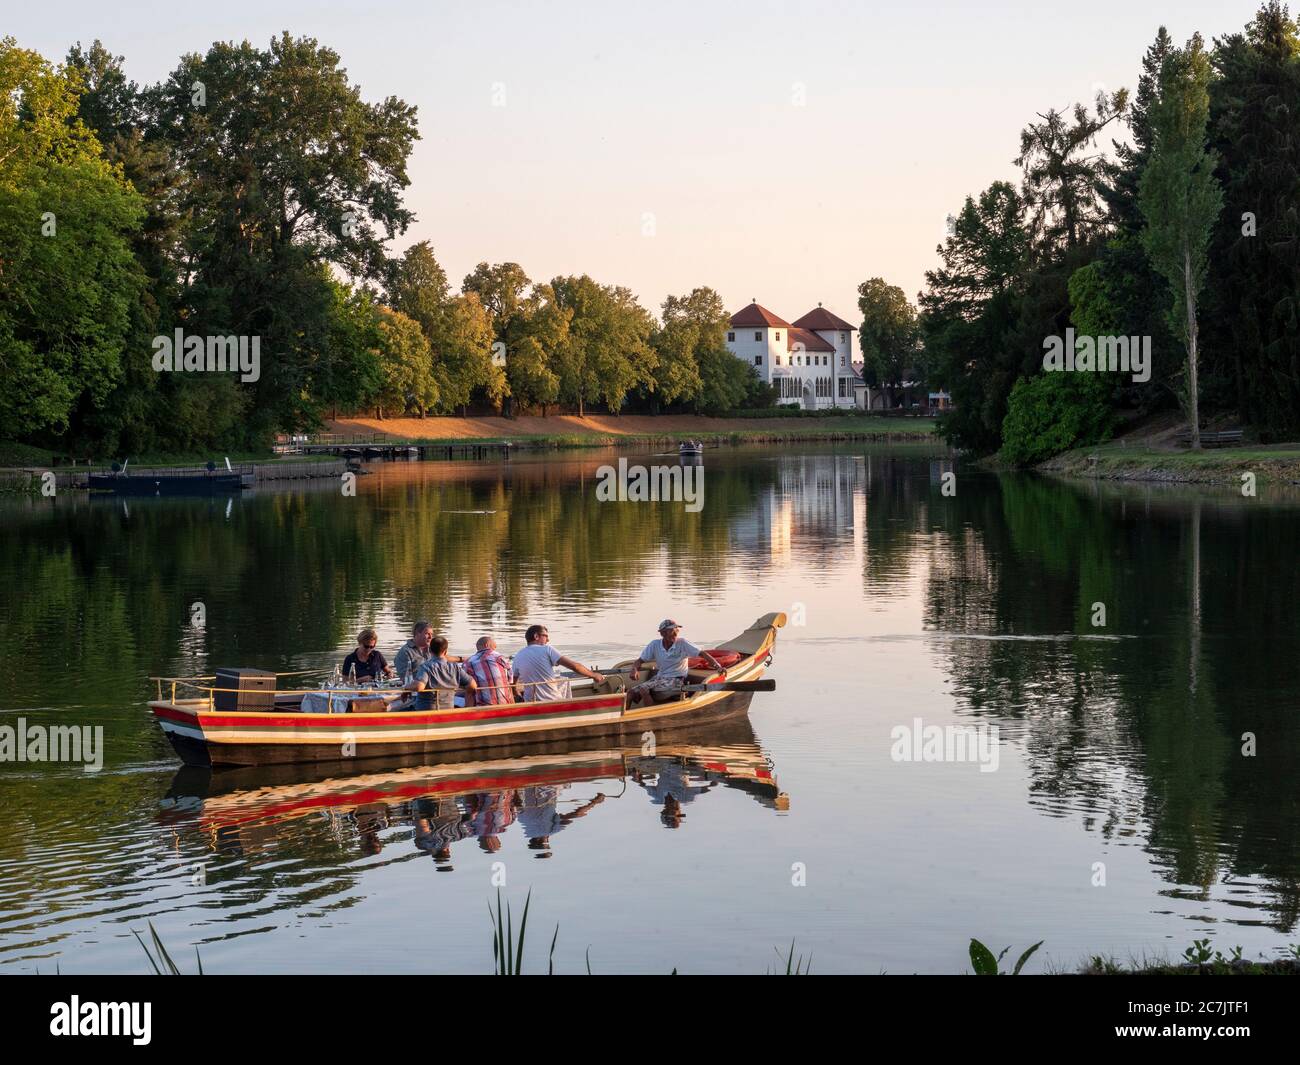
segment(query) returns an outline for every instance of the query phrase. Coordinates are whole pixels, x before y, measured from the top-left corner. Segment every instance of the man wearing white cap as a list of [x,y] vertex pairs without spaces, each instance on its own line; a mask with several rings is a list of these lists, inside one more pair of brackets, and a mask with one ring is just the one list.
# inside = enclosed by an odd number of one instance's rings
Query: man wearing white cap
[[636,661],[630,675],[631,682],[639,682],[641,668],[653,662],[657,668],[652,678],[630,690],[630,698],[635,703],[646,701],[663,702],[678,697],[687,676],[690,657],[703,657],[707,665],[717,673],[726,674],[721,664],[708,653],[679,637],[681,625],[669,617],[659,624],[660,638],[648,644]]

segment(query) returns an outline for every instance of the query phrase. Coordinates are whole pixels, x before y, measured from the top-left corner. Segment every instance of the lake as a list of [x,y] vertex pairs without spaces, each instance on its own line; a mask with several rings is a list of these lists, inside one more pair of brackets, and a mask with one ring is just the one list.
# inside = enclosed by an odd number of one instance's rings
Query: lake
[[[210,972],[489,972],[497,885],[516,916],[532,890],[524,970],[544,971],[553,933],[556,971],[760,973],[783,966],[792,941],[817,972],[962,972],[972,935],[998,949],[1046,941],[1028,971],[1074,968],[1093,954],[1177,958],[1194,939],[1271,958],[1300,938],[1300,663],[1297,610],[1300,503],[1291,490],[1263,488],[1255,499],[1228,490],[1063,481],[979,472],[928,446],[822,445],[708,450],[702,504],[598,501],[602,464],[677,464],[644,448],[524,454],[508,462],[374,463],[349,497],[332,481],[248,492],[240,499],[2,499],[0,724],[103,726],[103,765],[0,763],[0,970],[146,973],[150,965],[133,934],[154,926],[181,968]],[[146,709],[154,675],[197,677],[227,665],[291,672],[332,669],[371,623],[389,660],[422,617],[463,653],[488,632],[513,654],[531,622],[545,623],[559,651],[596,666],[636,655],[668,615],[702,648],[733,636],[769,610],[788,613],[769,672],[778,690],[756,695],[744,722],[644,749],[585,741],[514,760],[487,755],[440,764],[358,762],[354,774],[324,779],[305,770],[183,771]],[[926,759],[921,735],[954,726],[985,739],[984,757]]]

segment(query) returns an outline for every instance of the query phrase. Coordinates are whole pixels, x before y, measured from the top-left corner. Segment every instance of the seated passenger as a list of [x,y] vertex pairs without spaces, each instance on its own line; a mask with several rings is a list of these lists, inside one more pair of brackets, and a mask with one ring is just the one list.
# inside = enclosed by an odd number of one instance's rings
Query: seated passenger
[[710,669],[725,678],[725,671],[718,661],[679,636],[681,626],[672,619],[665,619],[659,626],[660,638],[648,644],[636,661],[629,677],[634,683],[639,680],[641,667],[654,662],[658,668],[650,679],[629,690],[631,703],[650,701],[657,703],[681,697],[681,687],[686,682],[690,657],[702,656]]
[[496,641],[491,636],[483,636],[476,643],[477,652],[465,661],[465,666],[477,683],[476,695],[479,706],[514,702],[513,671],[509,660],[498,653]]
[[605,676],[560,654],[549,642],[549,633],[544,625],[531,625],[526,632],[527,646],[514,656],[513,663],[516,679],[524,686],[523,695],[524,701],[554,701],[569,698],[568,683],[556,677],[555,666],[561,666],[603,684]]
[[377,632],[372,628],[366,627],[357,636],[358,648],[343,659],[342,672],[344,679],[350,683],[354,670],[357,683],[377,681],[381,676],[392,677],[395,673],[382,654],[377,651]]
[[431,656],[417,669],[413,680],[405,686],[405,690],[415,692],[415,710],[449,709],[454,707],[454,694],[457,689],[464,689],[466,693],[466,705],[472,705],[474,692],[477,686],[473,678],[458,661],[453,661],[445,656],[449,641],[441,635],[433,637],[430,646]]
[[415,672],[430,656],[430,645],[433,635],[431,623],[425,620],[420,620],[414,625],[411,638],[399,650],[396,656],[395,665],[397,675],[405,681],[411,680]]

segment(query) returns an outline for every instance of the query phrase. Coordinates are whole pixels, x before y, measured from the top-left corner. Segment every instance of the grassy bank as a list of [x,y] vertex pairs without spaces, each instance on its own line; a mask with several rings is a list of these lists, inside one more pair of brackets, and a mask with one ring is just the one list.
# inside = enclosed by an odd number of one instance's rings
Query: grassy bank
[[[508,443],[521,448],[578,448],[636,444],[674,445],[685,438],[727,444],[844,441],[923,442],[936,440],[934,418],[894,418],[847,414],[810,417],[708,418],[689,416],[567,416],[504,418],[459,418],[341,419],[328,423],[327,430],[336,437],[397,444],[484,445]],[[129,456],[132,467],[197,466],[228,457],[232,463],[266,463],[280,458],[267,451],[212,454],[157,452]],[[0,441],[0,469],[50,469],[61,458],[58,452],[21,443]],[[122,456],[100,456],[94,464],[108,466]],[[285,460],[302,462],[329,456],[285,456]]]
[[444,445],[510,443],[520,447],[557,448],[674,443],[689,438],[712,443],[775,443],[838,440],[927,441],[935,439],[935,419],[897,418],[847,414],[807,417],[711,418],[692,416],[604,415],[503,418],[493,417],[460,418],[342,419],[329,423],[329,431],[342,437],[377,437],[389,442]]
[[1180,483],[1240,483],[1242,473],[1253,473],[1259,482],[1300,483],[1300,444],[1219,448],[1197,451],[1161,449],[1119,442],[1071,451],[1040,464],[1036,469],[1063,474],[1107,479]]

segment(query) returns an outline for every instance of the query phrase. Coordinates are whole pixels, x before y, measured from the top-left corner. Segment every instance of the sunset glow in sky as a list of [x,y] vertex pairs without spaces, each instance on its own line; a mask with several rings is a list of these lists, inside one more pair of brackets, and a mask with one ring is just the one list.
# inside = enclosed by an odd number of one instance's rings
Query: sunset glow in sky
[[262,47],[283,28],[333,46],[368,100],[394,95],[418,106],[422,137],[411,158],[407,202],[419,218],[393,249],[427,238],[455,283],[479,261],[519,261],[534,280],[583,271],[603,282],[627,285],[656,313],[665,295],[710,284],[733,311],[753,298],[789,320],[818,303],[856,322],[856,284],[881,275],[914,297],[942,239],[946,215],[995,179],[1017,180],[1018,132],[1037,112],[1093,98],[1098,88],[1135,87],[1142,53],[1163,21],[1180,44],[1195,29],[1211,37],[1241,30],[1258,6],[1255,0],[1182,0],[1178,3],[893,3],[664,0],[651,6],[588,0],[409,0],[405,3],[253,2],[168,6],[129,0],[108,6],[86,0],[53,0],[9,9],[4,33],[58,61],[74,41],[101,38],[141,84],[165,77],[183,52],[205,50],[214,39],[248,39]]

